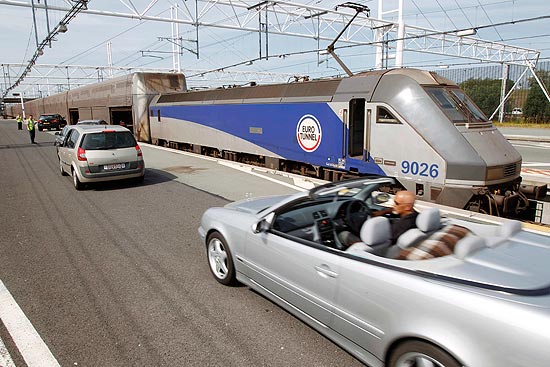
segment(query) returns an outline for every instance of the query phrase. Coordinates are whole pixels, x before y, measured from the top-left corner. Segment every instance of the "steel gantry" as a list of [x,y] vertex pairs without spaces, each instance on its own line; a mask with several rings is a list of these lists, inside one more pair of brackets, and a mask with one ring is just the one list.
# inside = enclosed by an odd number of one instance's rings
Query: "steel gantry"
[[[195,28],[194,41],[197,55],[201,46],[199,28],[207,27],[259,33],[260,59],[270,57],[269,42],[271,36],[298,37],[317,41],[318,47],[314,52],[325,49],[328,44],[338,36],[338,44],[333,48],[340,49],[363,46],[373,46],[378,53],[374,65],[370,66],[365,62],[362,70],[406,65],[403,59],[403,51],[419,52],[503,64],[521,65],[531,69],[536,65],[540,53],[536,50],[481,39],[469,36],[471,29],[454,29],[450,31],[441,31],[404,24],[402,14],[403,0],[399,0],[398,16],[396,22],[383,19],[382,0],[379,0],[378,19],[364,13],[358,14],[338,2],[328,1],[322,3],[341,6],[339,7],[324,7],[288,1],[205,0],[183,1],[176,8],[170,0],[151,0],[140,9],[133,0],[117,0],[125,11],[113,11],[97,8],[95,1],[90,1],[86,9],[82,10],[83,14],[151,21],[187,25]],[[0,0],[0,5],[31,7],[31,3],[27,1]],[[66,0],[67,6],[49,6],[49,10],[70,11],[71,1]],[[180,70],[179,58],[174,57],[172,71]],[[172,39],[174,44],[182,48],[181,42],[177,44],[178,36],[173,30]],[[226,68],[211,71],[216,73],[229,72]],[[397,54],[391,58],[387,54],[390,49]],[[43,8],[45,4],[35,4],[35,8]],[[95,66],[97,70],[105,70],[105,67]],[[477,26],[478,29],[495,25]],[[114,7],[115,0],[108,4]],[[177,47],[173,47],[173,53],[177,52]],[[128,67],[128,72],[136,69]],[[347,26],[345,32],[338,34]],[[181,70],[187,74],[189,70]]]

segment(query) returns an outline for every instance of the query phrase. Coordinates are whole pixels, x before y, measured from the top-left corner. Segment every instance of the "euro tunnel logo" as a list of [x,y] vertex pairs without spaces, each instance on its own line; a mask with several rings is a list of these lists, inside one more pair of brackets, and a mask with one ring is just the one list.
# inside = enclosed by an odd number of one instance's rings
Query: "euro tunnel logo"
[[297,126],[296,134],[298,143],[303,150],[307,152],[314,152],[319,146],[321,141],[322,135],[321,125],[315,117],[311,115],[304,115],[300,120]]

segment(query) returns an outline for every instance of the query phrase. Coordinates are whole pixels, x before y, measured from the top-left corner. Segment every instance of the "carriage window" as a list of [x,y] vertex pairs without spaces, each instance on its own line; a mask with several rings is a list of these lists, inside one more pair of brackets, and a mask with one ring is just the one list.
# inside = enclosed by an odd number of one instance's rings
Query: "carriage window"
[[161,109],[157,110],[157,119],[159,123],[161,120],[161,115],[160,110]]
[[378,107],[377,112],[377,118],[376,122],[378,123],[389,124],[400,124],[399,120],[396,119],[386,108],[382,107]]

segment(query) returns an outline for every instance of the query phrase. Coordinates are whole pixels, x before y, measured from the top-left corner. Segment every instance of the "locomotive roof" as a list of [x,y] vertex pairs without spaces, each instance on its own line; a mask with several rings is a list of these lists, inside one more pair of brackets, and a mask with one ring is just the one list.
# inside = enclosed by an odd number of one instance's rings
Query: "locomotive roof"
[[432,84],[455,85],[455,83],[432,72],[409,68],[401,68],[399,69],[383,70],[364,72],[350,77],[342,78],[325,79],[294,83],[239,87],[226,89],[222,88],[164,94],[161,94],[156,103],[184,103],[214,103],[219,102],[232,103],[238,103],[243,100],[252,103],[256,100],[264,102],[330,102],[336,94],[347,94],[355,92],[365,94],[369,98],[382,76],[387,75],[403,75],[411,78],[420,84]]
[[283,97],[293,98],[294,97],[302,99],[310,97],[316,100],[329,101],[335,93],[342,79],[338,78],[336,79],[318,80],[298,83],[278,84],[256,86],[240,87],[225,89],[220,88],[207,90],[194,91],[166,94],[161,95],[157,103],[192,102],[212,101],[243,100],[258,99],[260,100],[273,99],[278,102]]

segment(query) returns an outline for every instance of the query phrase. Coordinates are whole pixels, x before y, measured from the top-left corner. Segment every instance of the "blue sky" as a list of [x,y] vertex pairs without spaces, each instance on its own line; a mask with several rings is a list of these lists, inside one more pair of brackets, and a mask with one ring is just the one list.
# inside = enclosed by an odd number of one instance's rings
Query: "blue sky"
[[[171,37],[170,23],[133,20],[80,13],[70,22],[68,32],[58,35],[57,40],[38,60],[38,64],[83,65],[107,65],[107,41],[112,42],[112,59],[115,66],[172,68],[171,45],[166,41],[159,41],[157,37]],[[446,31],[507,22],[550,15],[550,6],[546,0],[405,0],[405,24]],[[180,59],[183,72],[187,74],[189,69],[210,70],[257,58],[259,54],[258,34],[247,32],[202,27],[199,32],[200,48],[200,59],[189,52],[184,52]],[[0,63],[26,63],[33,55],[36,46],[31,9],[8,4],[27,2],[31,0],[0,1],[0,39],[2,47]],[[540,50],[542,59],[550,59],[550,19],[480,29],[476,37],[487,40]],[[313,53],[259,61],[249,66],[239,66],[234,70],[284,73],[320,77],[341,74],[341,70],[332,58],[318,65],[318,54]],[[317,41],[285,36],[271,36],[269,41],[270,55],[317,49]],[[337,52],[353,71],[366,70],[374,67],[374,49],[371,45]],[[439,65],[471,63],[472,61],[409,52],[404,55],[404,66],[434,68]],[[148,14],[170,17],[169,6],[176,3],[181,7],[194,6],[194,0],[159,0]],[[90,0],[89,9],[116,12],[130,12],[119,0]],[[318,1],[298,0],[294,3],[303,3],[322,8],[333,8],[344,1]],[[46,34],[46,20],[44,11],[37,11],[37,25],[40,42]],[[195,29],[190,26],[180,26],[181,37],[191,39],[195,37]],[[363,1],[371,10],[371,17],[376,17],[378,1]],[[58,22],[65,13],[52,11],[49,15],[51,24]],[[137,10],[143,10],[151,0],[132,0]],[[57,0],[48,0],[49,7],[68,6],[69,1]],[[196,86],[210,82],[195,80]],[[327,47],[329,41],[320,43],[321,48]],[[193,42],[186,42],[188,48],[194,48]],[[248,4],[255,4],[260,1],[243,1]],[[221,17],[212,11],[212,18]],[[397,4],[397,0],[384,2]],[[199,8],[205,5],[199,1]]]

